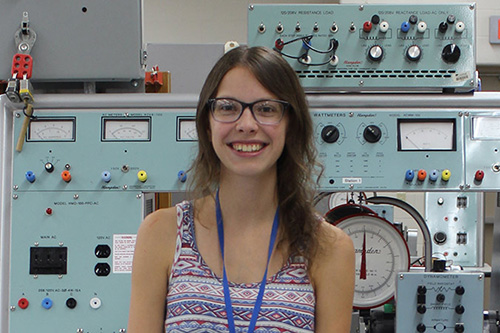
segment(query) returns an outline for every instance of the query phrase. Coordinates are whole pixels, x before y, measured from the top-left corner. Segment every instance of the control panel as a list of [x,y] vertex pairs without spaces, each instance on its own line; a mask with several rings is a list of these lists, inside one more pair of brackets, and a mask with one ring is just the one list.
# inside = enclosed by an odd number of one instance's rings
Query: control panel
[[[193,107],[159,106],[127,108],[124,101],[120,107],[109,106],[109,102],[89,102],[85,108],[67,107],[73,104],[70,97],[62,97],[64,106],[39,106],[30,122],[22,151],[13,153],[12,173],[10,254],[8,332],[53,332],[55,322],[60,332],[90,333],[126,333],[130,295],[130,274],[137,230],[146,213],[152,211],[153,192],[185,190],[187,171],[195,152],[196,133],[194,123],[195,112]],[[24,117],[22,109],[13,109],[13,135],[17,140]]]
[[432,238],[432,251],[434,257],[442,260],[446,260],[448,265],[471,267],[483,266],[483,259],[482,246],[477,246],[483,243],[483,193],[473,192],[427,192],[425,195],[425,219]]
[[489,110],[474,110],[466,114],[465,121],[465,143],[466,151],[465,178],[467,186],[474,190],[498,190],[500,187],[500,113],[498,109],[491,109]]
[[484,275],[480,273],[448,272],[444,273],[416,272],[405,272],[400,274],[397,280],[396,303],[396,332],[483,332],[483,307]]
[[[196,152],[195,110],[198,96],[169,94],[162,96],[147,94],[96,94],[92,95],[36,95],[35,114],[28,127],[22,152],[14,149],[25,117],[22,109],[1,96],[1,119],[7,125],[0,129],[2,149],[1,170],[1,271],[2,289],[0,330],[11,333],[36,331],[53,332],[54,322],[64,331],[82,333],[125,333],[129,307],[131,262],[137,229],[145,214],[151,210],[152,193],[185,191],[190,174],[188,169]],[[500,97],[496,93],[450,94],[345,94],[308,96],[319,157],[325,168],[320,181],[320,192],[372,192],[395,191],[437,192],[429,198],[429,207],[442,197],[445,201],[427,214],[438,220],[427,223],[442,227],[440,220],[448,218],[448,229],[434,229],[435,240],[442,243],[433,247],[449,253],[461,265],[474,265],[473,244],[479,239],[473,234],[474,203],[482,205],[472,193],[499,189],[493,165],[497,157],[498,138],[494,129]],[[463,281],[465,315],[470,315],[468,295],[472,282]],[[470,180],[478,170],[484,170],[484,181],[477,184]],[[424,276],[422,281],[407,282],[413,285],[427,283]],[[420,317],[419,322],[412,323],[414,329],[425,317]],[[454,325],[463,321],[458,316]]]
[[[321,189],[334,191],[365,190],[403,190],[408,191],[457,190],[463,185],[463,114],[452,110],[422,109],[417,110],[361,108],[355,110],[342,108],[330,109],[313,108],[312,113],[315,129],[316,143],[320,158],[325,168],[321,182]],[[332,105],[336,104],[332,99]]]
[[327,4],[253,4],[248,7],[248,45],[253,46],[266,46],[275,49],[292,65],[306,90],[317,91],[367,90],[428,91],[471,91],[478,85],[475,70],[475,4],[459,4],[433,5],[403,4],[391,5],[369,4],[356,5],[348,4],[337,5]]

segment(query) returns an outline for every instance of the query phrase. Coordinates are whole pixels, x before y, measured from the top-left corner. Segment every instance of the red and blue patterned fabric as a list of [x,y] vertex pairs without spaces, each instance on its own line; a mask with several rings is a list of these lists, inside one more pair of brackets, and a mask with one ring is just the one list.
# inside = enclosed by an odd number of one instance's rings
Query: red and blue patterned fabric
[[[228,328],[222,281],[208,266],[203,260],[196,246],[192,202],[185,201],[177,205],[177,218],[178,230],[175,257],[171,272],[166,300],[166,310],[165,331],[170,333],[193,332],[229,332]],[[262,305],[254,332],[314,332],[314,323],[315,297],[313,288],[307,274],[307,267],[302,257],[293,256],[289,258],[286,264],[274,275],[267,279]],[[256,298],[259,290],[260,282],[252,283],[229,283],[235,322],[237,332],[247,332]]]

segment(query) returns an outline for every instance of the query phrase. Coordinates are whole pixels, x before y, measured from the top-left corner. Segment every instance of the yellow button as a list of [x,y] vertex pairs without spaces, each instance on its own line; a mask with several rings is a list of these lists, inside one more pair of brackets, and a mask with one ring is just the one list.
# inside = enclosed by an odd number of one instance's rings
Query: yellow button
[[144,182],[146,182],[147,178],[147,174],[144,170],[140,170],[137,175],[139,181]]
[[451,174],[450,170],[446,169],[442,172],[442,180],[444,181],[448,181],[450,179],[451,175]]

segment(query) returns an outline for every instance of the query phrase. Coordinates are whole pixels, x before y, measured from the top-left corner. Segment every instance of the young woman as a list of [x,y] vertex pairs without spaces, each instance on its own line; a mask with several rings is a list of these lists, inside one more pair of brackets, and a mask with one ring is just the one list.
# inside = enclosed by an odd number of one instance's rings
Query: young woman
[[292,68],[274,51],[260,47],[239,47],[225,54],[213,68],[202,89],[197,110],[198,155],[189,174],[196,195],[194,200],[152,213],[143,222],[138,232],[132,275],[132,292],[128,333],[147,332],[349,332],[354,284],[354,250],[350,238],[339,229],[325,222],[313,209],[314,175],[318,170],[315,158],[312,123],[304,93]]

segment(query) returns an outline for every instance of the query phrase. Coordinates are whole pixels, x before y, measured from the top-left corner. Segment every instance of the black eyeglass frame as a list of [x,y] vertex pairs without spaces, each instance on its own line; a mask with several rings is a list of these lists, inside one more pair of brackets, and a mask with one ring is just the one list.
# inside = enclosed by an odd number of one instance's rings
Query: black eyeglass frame
[[[218,97],[220,98],[212,98],[207,101],[207,105],[211,113],[214,120],[218,122],[225,123],[234,123],[240,119],[245,109],[248,107],[253,117],[259,124],[266,125],[275,125],[281,122],[286,111],[289,107],[290,103],[282,100],[272,99],[262,99],[255,101],[251,103],[246,103],[233,98]],[[277,122],[268,123],[259,121],[255,115],[253,109],[254,105],[266,101],[270,101],[280,103],[283,107],[283,111],[280,118]],[[228,100],[236,102],[240,104],[242,108],[239,115],[234,120],[230,121],[222,121],[215,118],[214,113],[214,103],[219,100]]]

